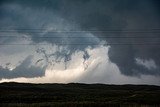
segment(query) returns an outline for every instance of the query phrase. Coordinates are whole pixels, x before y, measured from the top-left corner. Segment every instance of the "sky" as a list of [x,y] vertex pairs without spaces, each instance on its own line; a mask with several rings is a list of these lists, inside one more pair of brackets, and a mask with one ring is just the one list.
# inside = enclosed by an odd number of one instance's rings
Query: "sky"
[[116,84],[139,84],[160,85],[160,9],[160,2],[156,0],[83,0],[10,0],[1,0],[0,3],[0,82],[7,82],[12,81],[16,82],[37,83],[68,83],[72,82],[79,83],[93,83]]

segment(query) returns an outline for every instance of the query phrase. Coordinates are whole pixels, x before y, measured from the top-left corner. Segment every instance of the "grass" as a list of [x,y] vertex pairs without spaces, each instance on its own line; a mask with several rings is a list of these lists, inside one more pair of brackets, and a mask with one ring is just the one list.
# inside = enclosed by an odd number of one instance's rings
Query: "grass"
[[45,106],[52,107],[85,107],[83,106],[92,107],[96,107],[117,106],[124,106],[128,107],[128,106],[132,107],[141,106],[147,107],[148,106],[155,106],[159,107],[160,105],[160,88],[159,86],[139,85],[115,85],[93,84],[78,84],[74,83],[66,84],[34,84],[20,83],[16,83],[10,82],[12,83],[1,83],[0,86],[0,107],[47,107]]

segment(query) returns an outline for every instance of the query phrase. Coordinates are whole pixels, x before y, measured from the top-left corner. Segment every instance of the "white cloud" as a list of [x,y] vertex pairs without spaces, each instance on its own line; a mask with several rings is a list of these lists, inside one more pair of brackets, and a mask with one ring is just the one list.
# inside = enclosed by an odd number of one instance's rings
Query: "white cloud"
[[150,59],[148,60],[137,58],[135,59],[137,64],[140,65],[141,65],[148,69],[149,70],[156,69],[157,67],[154,61],[155,60]]
[[[157,77],[153,76],[149,76],[143,75],[139,78],[137,77],[133,77],[125,76],[120,73],[119,69],[116,64],[112,63],[109,59],[108,54],[109,47],[107,46],[102,46],[104,45],[96,47],[95,48],[87,47],[86,50],[90,56],[86,61],[86,63],[88,66],[86,70],[84,66],[84,61],[83,57],[84,53],[83,51],[78,51],[74,52],[71,56],[71,60],[67,62],[67,69],[64,68],[64,65],[65,66],[63,61],[61,61],[53,66],[48,66],[43,77],[27,78],[21,78],[23,77],[12,79],[2,79],[1,82],[12,81],[21,82],[40,83],[65,83],[74,82],[93,83],[99,83],[118,84],[149,84],[160,85],[160,79]],[[60,59],[63,60],[63,59],[64,58]]]

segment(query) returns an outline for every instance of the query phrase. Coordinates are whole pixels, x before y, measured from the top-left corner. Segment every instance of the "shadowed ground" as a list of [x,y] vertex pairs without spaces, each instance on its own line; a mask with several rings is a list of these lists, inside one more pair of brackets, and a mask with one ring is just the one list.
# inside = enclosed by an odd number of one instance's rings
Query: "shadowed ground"
[[81,107],[85,106],[90,107],[94,107],[115,106],[135,106],[155,106],[159,107],[160,105],[160,88],[159,86],[139,85],[115,85],[93,84],[79,84],[75,83],[65,84],[37,84],[17,83],[11,82],[9,83],[1,83],[0,86],[0,107],[11,107],[16,106],[21,107],[38,107],[36,106],[44,107],[48,106],[61,107],[63,106],[68,107]]

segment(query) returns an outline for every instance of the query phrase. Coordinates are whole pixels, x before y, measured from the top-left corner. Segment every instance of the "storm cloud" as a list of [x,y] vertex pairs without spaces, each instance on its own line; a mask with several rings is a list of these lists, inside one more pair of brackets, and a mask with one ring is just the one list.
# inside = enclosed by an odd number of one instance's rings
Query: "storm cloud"
[[[48,72],[52,70],[57,73],[57,77],[53,76],[51,78],[58,78],[61,69],[62,75],[67,75],[68,70],[74,70],[68,69],[76,63],[71,63],[73,60],[73,56],[81,53],[81,55],[77,56],[77,63],[82,64],[84,73],[72,80],[68,79],[69,83],[75,81],[82,82],[99,82],[106,83],[110,81],[109,83],[118,83],[118,78],[125,83],[154,83],[158,84],[159,80],[157,79],[160,75],[160,40],[159,36],[160,32],[160,3],[156,0],[136,0],[132,1],[128,0],[79,0],[78,1],[72,0],[45,0],[41,1],[37,0],[30,1],[26,0],[2,0],[0,3],[0,56],[1,59],[0,78],[8,79],[24,77],[29,78],[36,77],[41,77],[45,78]],[[90,63],[86,63],[94,60],[100,55],[107,60],[103,60],[91,67]],[[96,57],[88,52],[96,49],[102,52],[103,54],[97,53]],[[32,66],[26,68],[26,60],[31,60]],[[119,72],[118,76],[113,76],[114,72]],[[110,79],[108,75],[115,78],[114,80]],[[124,82],[125,78],[132,78],[130,79],[125,79],[129,82]],[[56,79],[62,82],[65,80]],[[101,46],[105,48],[101,50]],[[78,57],[82,60],[78,61]],[[33,57],[29,58],[31,54]],[[148,80],[143,78],[150,78]],[[57,69],[58,64],[59,65],[58,70]],[[12,68],[12,71],[8,70]],[[90,59],[94,56],[92,60]],[[10,59],[6,57],[11,57]],[[91,49],[90,51],[86,50]]]

